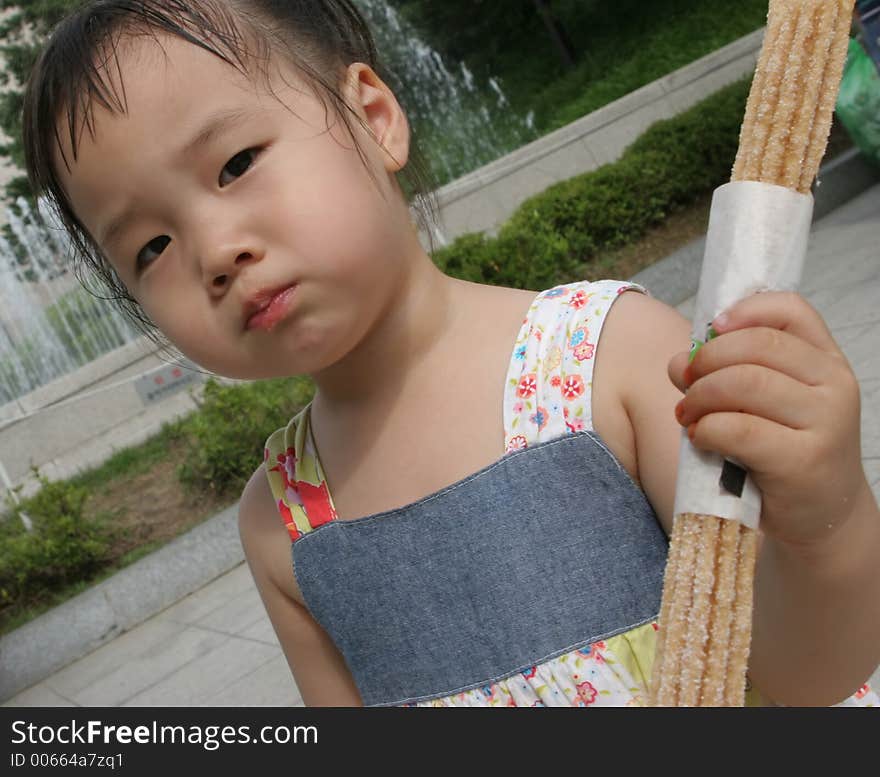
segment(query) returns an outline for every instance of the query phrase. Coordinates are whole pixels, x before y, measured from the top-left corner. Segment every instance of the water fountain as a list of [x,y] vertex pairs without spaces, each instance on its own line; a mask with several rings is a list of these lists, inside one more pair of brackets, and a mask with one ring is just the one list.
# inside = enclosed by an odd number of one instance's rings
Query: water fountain
[[68,249],[66,237],[45,205],[35,213],[23,198],[6,212],[14,241],[0,237],[0,405],[53,380],[134,339],[138,333],[112,306],[91,297],[81,288],[64,262]]
[[424,148],[433,172],[441,185],[491,161],[535,138],[531,115],[523,118],[511,113],[501,85],[492,77],[484,84],[479,84],[464,63],[445,62],[439,53],[422,40],[411,25],[385,0],[355,0],[373,30],[380,55],[398,83],[390,85],[395,89]]

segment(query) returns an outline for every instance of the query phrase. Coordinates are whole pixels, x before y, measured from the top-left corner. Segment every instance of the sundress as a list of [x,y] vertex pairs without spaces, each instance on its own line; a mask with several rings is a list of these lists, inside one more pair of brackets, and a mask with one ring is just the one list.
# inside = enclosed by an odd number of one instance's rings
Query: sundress
[[[645,706],[648,698],[667,541],[646,498],[593,429],[591,397],[593,366],[603,324],[620,293],[646,290],[635,284],[611,280],[562,285],[536,294],[514,344],[503,393],[504,453],[497,463],[411,505],[351,521],[339,521],[310,430],[308,406],[267,440],[265,458],[270,487],[293,544],[294,572],[310,612],[339,647],[367,706]],[[878,696],[866,684],[841,706],[877,706]],[[766,704],[756,689],[747,689],[747,706]]]

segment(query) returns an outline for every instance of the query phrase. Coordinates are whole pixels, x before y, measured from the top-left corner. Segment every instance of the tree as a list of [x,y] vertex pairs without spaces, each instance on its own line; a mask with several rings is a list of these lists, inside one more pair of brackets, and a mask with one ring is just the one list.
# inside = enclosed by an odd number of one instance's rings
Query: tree
[[[6,16],[0,24],[0,52],[5,62],[5,69],[0,70],[0,84],[3,90],[0,94],[0,128],[6,136],[7,142],[0,146],[0,155],[7,156],[19,170],[24,170],[24,159],[21,132],[21,112],[23,104],[23,86],[38,56],[41,45],[52,28],[73,8],[78,4],[77,0],[0,0],[0,7]],[[3,196],[9,203],[19,196],[32,197],[26,177],[19,174],[7,185]]]
[[576,58],[574,48],[566,31],[552,10],[547,0],[533,0],[535,7],[545,26],[565,66],[570,69],[576,66]]
[[[427,34],[433,44],[455,59],[466,60],[481,50],[488,58],[512,46],[518,48],[521,44],[534,41],[535,27],[543,23],[553,48],[567,70],[576,64],[576,51],[563,23],[564,15],[554,6],[567,5],[551,0],[455,0],[389,0],[390,4],[398,8],[418,28]],[[578,0],[578,14],[595,5],[597,0]]]

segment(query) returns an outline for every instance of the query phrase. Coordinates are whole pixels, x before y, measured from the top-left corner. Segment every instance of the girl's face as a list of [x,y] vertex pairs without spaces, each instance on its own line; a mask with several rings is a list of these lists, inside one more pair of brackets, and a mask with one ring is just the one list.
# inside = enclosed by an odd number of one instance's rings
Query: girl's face
[[350,65],[343,94],[397,161],[381,150],[353,119],[353,127],[376,180],[372,181],[344,125],[306,88],[291,67],[277,61],[272,93],[213,55],[178,38],[133,38],[118,50],[127,111],[116,115],[96,106],[94,133],[84,132],[69,172],[59,154],[55,161],[75,211],[147,314],[182,352],[206,369],[235,378],[260,378],[316,372],[344,358],[388,309],[397,287],[384,279],[404,277],[414,241],[407,207],[392,177],[406,159],[409,138],[406,120],[388,88],[364,65]]

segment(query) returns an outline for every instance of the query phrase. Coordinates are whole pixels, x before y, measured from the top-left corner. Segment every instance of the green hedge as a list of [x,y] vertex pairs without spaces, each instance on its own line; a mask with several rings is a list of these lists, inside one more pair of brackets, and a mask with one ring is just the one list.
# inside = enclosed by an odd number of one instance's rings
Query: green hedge
[[[10,514],[0,523],[0,613],[11,607],[23,607],[72,583],[87,579],[104,566],[107,560],[112,531],[105,516],[84,516],[84,507],[88,494],[87,490],[65,481],[50,482],[41,477],[41,489],[34,496],[11,508]],[[33,531],[26,531],[19,515],[23,510],[32,521]]]
[[450,275],[472,281],[540,290],[591,275],[590,263],[599,253],[637,241],[650,228],[660,223],[672,212],[694,201],[729,180],[750,83],[748,79],[735,83],[674,118],[653,124],[616,162],[560,183],[525,201],[493,238],[478,234],[464,234],[447,247],[435,251],[433,257],[438,266]]
[[307,377],[299,377],[225,386],[211,378],[206,384],[200,408],[181,423],[180,434],[189,452],[178,474],[185,487],[195,492],[211,492],[234,499],[238,496],[255,468],[262,460],[265,441],[273,431],[311,400],[314,385]]

